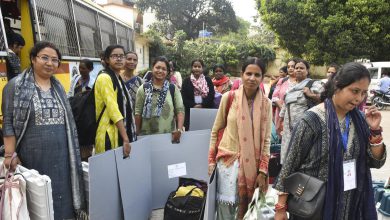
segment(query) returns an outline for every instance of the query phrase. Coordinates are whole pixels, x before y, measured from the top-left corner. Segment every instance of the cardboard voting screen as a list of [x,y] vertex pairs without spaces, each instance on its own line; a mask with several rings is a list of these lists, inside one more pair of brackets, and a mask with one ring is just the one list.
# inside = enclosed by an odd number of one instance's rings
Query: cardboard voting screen
[[211,130],[213,126],[218,109],[207,109],[191,108],[190,111],[190,125],[189,130],[191,131],[209,129]]
[[[163,208],[170,192],[177,189],[179,177],[188,177],[208,181],[207,167],[207,163],[210,134],[210,130],[203,130],[183,133],[180,144],[171,144],[171,134],[166,134],[146,136],[139,141],[131,143],[132,149],[131,154],[129,159],[123,159],[122,147],[90,158],[90,214],[91,220],[100,219],[148,219],[152,209]],[[122,209],[124,213],[122,217]]]
[[115,152],[113,151],[107,151],[107,152],[100,154],[94,156],[89,158],[89,215],[91,220],[110,219],[114,219],[119,220],[123,219],[123,211],[120,193],[119,188],[118,177],[116,165]]
[[150,147],[147,147],[147,139],[142,139],[142,140],[132,143],[131,153],[129,158],[123,159],[123,151],[122,147],[115,150],[116,164],[118,174],[119,188],[124,214],[124,219],[143,219],[150,214],[152,202],[152,179],[150,173],[151,167]]
[[[170,135],[165,134],[159,135],[153,135],[148,137],[151,145],[151,156],[152,166],[151,173],[152,177],[153,207],[155,209],[164,207],[166,201],[168,197],[169,193],[177,189],[179,176],[169,178],[168,166],[177,166],[177,173],[180,174],[182,170],[180,166],[185,165],[186,171],[183,177],[187,177],[207,181],[208,179],[207,169],[208,165],[208,148],[210,136],[210,130],[204,131],[188,132],[184,132],[181,138],[181,143],[177,144],[171,144]],[[175,173],[171,170],[171,175]]]

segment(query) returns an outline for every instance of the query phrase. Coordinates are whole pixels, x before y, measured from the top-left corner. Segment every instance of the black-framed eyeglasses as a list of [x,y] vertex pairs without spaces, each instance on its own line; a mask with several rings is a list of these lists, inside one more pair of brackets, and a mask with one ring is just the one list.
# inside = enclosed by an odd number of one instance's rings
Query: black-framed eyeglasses
[[125,55],[123,54],[112,54],[111,53],[110,58],[118,60],[122,60],[125,59]]

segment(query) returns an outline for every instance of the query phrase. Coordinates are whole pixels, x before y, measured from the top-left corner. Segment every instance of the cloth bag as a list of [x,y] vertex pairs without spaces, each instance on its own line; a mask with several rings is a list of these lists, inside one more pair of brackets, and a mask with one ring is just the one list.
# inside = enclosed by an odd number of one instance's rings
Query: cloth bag
[[256,188],[254,194],[250,203],[248,206],[248,209],[243,219],[244,220],[273,220],[275,215],[275,213],[272,208],[267,205],[265,196],[264,194],[259,192],[259,188]]
[[[1,195],[0,206],[0,220],[30,220],[29,214],[27,206],[26,191],[26,182],[23,177],[20,173],[18,167],[14,172],[6,171],[4,161],[0,169],[0,174],[2,174],[5,170],[4,181],[0,186]],[[15,152],[11,159],[11,163],[16,157],[16,153]]]
[[299,217],[303,219],[321,219],[326,190],[325,182],[316,178],[300,172],[297,172],[292,174],[285,179],[285,185],[288,192],[289,193],[287,203],[287,211],[291,214]]

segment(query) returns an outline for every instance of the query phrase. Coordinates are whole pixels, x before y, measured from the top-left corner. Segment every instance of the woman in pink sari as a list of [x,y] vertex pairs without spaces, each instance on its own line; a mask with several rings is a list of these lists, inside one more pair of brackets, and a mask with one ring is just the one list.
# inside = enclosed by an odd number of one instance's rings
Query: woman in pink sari
[[272,101],[276,108],[275,109],[275,113],[273,117],[273,118],[276,128],[278,134],[281,135],[281,131],[283,130],[283,126],[281,122],[281,120],[279,116],[280,111],[284,103],[284,97],[286,93],[287,90],[292,87],[296,84],[296,77],[294,71],[295,66],[296,62],[294,58],[288,60],[287,65],[288,76],[279,80],[272,96]]

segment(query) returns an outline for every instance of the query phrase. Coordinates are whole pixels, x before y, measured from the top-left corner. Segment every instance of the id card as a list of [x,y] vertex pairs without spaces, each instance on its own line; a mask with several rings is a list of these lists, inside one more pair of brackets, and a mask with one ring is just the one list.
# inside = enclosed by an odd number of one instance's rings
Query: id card
[[196,99],[194,100],[196,104],[201,104],[202,102],[202,96],[195,96],[194,98]]
[[346,191],[357,188],[356,187],[356,160],[354,159],[352,160],[345,161],[343,162],[344,184],[344,191]]

